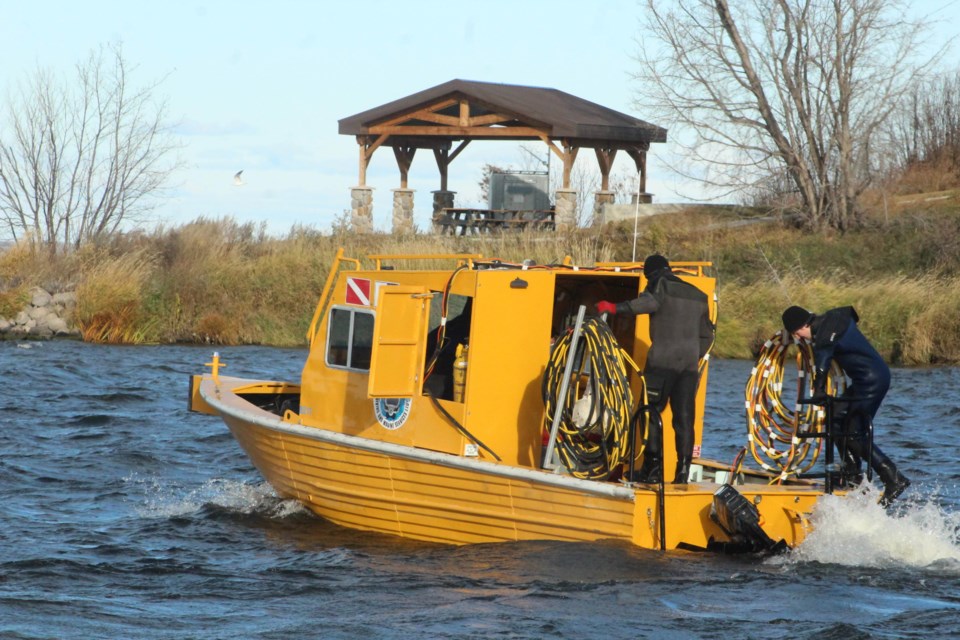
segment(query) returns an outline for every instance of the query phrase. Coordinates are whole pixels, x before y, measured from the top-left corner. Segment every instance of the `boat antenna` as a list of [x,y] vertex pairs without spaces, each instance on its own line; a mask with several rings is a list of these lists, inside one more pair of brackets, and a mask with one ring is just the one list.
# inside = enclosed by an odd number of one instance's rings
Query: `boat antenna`
[[635,213],[633,239],[633,249],[632,262],[636,262],[637,229],[639,213],[641,175],[638,169],[637,178],[637,189],[635,205]]

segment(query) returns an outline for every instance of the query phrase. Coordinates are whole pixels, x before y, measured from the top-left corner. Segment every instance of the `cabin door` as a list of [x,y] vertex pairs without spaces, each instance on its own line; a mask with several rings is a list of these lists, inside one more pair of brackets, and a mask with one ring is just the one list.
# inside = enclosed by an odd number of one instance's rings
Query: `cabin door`
[[372,398],[408,398],[420,395],[422,390],[426,333],[429,315],[431,293],[422,286],[398,286],[381,287],[376,313],[368,387],[368,396]]

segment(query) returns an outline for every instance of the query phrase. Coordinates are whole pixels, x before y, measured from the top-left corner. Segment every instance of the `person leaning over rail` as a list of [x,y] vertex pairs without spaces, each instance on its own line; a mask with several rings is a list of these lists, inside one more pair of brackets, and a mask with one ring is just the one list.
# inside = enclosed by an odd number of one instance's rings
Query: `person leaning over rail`
[[[710,320],[707,296],[695,286],[682,280],[673,273],[668,261],[663,255],[653,254],[645,259],[643,269],[648,284],[639,298],[619,303],[601,301],[595,304],[599,313],[650,315],[650,346],[644,371],[648,400],[661,412],[670,404],[678,459],[673,483],[687,484],[693,452],[696,398],[699,381],[699,361],[708,351],[713,341],[714,326]],[[642,482],[658,482],[662,473],[662,435],[659,429],[650,429],[645,446],[643,465],[632,480]]]
[[887,364],[858,328],[859,316],[852,306],[836,308],[817,315],[799,306],[791,306],[782,313],[784,328],[795,338],[804,338],[812,343],[814,358],[813,404],[827,403],[826,384],[831,361],[836,362],[850,382],[836,406],[851,418],[844,447],[842,432],[833,440],[841,454],[845,472],[855,478],[860,477],[862,460],[869,456],[871,466],[885,486],[881,503],[887,506],[908,488],[911,482],[874,443],[871,448],[865,415],[872,422],[889,388],[891,375]]

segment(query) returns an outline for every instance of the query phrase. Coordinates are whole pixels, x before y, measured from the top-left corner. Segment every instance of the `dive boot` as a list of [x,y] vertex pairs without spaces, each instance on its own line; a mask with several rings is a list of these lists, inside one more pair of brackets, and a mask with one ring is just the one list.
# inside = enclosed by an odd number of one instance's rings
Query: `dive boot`
[[682,457],[677,460],[677,463],[675,476],[672,484],[687,484],[690,472],[691,461],[690,458]]
[[879,502],[882,506],[887,507],[911,485],[911,481],[899,471],[891,461],[888,459],[877,465],[876,470],[879,477],[884,484],[884,490]]
[[837,479],[839,486],[850,488],[858,486],[862,483],[864,477],[862,467],[863,457],[863,446],[859,437],[851,435],[840,435],[833,438],[834,445],[839,459],[840,469],[840,475]]
[[864,476],[860,458],[851,451],[847,450],[845,458],[841,462],[841,485],[849,488],[858,486],[862,483]]
[[662,457],[648,454],[645,455],[640,469],[635,471],[631,479],[633,482],[646,483],[659,483],[662,475]]

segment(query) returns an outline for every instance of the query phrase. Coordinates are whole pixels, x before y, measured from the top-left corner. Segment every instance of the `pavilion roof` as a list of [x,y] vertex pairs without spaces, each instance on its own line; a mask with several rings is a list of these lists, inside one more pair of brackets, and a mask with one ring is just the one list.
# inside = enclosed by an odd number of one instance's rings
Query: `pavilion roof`
[[387,136],[383,142],[388,146],[402,144],[417,147],[431,147],[438,138],[446,141],[477,139],[523,140],[562,140],[576,147],[613,148],[647,148],[651,142],[666,142],[667,130],[661,127],[556,89],[463,80],[456,79],[339,120],[339,134],[362,136]]

